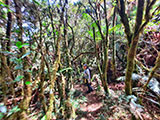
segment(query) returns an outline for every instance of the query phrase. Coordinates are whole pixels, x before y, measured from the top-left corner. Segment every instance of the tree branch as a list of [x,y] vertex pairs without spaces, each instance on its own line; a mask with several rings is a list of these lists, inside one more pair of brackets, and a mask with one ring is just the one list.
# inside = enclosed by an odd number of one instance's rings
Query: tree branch
[[96,54],[96,52],[83,52],[81,53],[74,58],[73,58],[72,62],[73,62],[81,56],[87,54]]
[[[146,67],[139,61],[135,58],[136,59],[134,59],[136,64],[144,70],[148,71],[148,72],[152,71],[150,69]],[[155,72],[153,76],[159,78],[160,78],[160,74],[156,73]]]
[[[146,21],[142,24],[138,31],[138,33],[142,32],[143,28],[147,25],[150,19],[152,19],[153,16],[157,10],[160,10],[160,6],[158,6],[151,15],[151,17],[146,17]],[[148,13],[147,12],[147,14],[148,14]],[[145,14],[145,16],[146,16],[146,15]]]
[[135,37],[138,33],[139,35],[138,31],[140,27],[140,26],[142,23],[143,14],[144,6],[144,0],[138,0],[138,4],[137,11],[136,20],[135,24],[136,22],[135,26],[134,35]]
[[124,0],[117,0],[117,4],[119,4],[116,6],[119,6],[118,9],[119,14],[121,18],[121,20],[125,28],[125,32],[127,36],[128,41],[129,40],[128,42],[130,45],[131,41],[130,41],[132,36],[131,32],[128,18],[126,13],[125,12],[125,5]]

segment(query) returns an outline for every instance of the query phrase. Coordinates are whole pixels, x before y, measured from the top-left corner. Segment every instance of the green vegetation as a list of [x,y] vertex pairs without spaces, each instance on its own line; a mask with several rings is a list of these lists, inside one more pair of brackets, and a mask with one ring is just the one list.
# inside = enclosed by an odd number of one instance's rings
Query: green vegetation
[[[90,120],[119,120],[138,119],[136,120],[156,119],[160,119],[160,31],[160,8],[158,0],[107,0],[81,0],[74,2],[71,0],[0,0],[0,39],[1,37],[0,51],[0,119],[5,120],[79,120],[83,119]],[[86,64],[90,67],[92,75],[91,81],[94,91],[87,94],[87,88],[84,84],[83,65]]]

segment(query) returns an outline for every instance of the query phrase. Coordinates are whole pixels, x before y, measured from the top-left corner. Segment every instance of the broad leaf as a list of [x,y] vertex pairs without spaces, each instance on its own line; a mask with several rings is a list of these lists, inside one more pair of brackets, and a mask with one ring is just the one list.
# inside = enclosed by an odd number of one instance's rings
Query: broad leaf
[[19,50],[20,48],[20,47],[22,44],[22,42],[18,41],[17,40],[16,45],[18,48]]
[[17,41],[16,44],[16,45],[18,48],[19,49],[25,46],[29,46],[29,44],[27,43],[22,44],[22,42],[21,41]]
[[30,81],[26,81],[25,84],[27,85],[31,85],[31,82]]

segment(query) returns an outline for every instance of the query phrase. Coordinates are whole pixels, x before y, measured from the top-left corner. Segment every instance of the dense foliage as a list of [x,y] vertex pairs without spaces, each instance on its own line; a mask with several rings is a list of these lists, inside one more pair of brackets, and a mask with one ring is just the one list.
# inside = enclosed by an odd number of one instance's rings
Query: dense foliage
[[[76,2],[68,0],[0,0],[0,36],[1,40],[0,49],[0,98],[0,119],[9,120],[27,120],[31,119],[40,120],[63,119],[80,119],[85,114],[80,111],[81,105],[87,101],[94,102],[98,102],[87,96],[85,97],[82,93],[86,88],[80,84],[83,84],[83,64],[90,66],[92,73],[92,81],[95,88],[94,94],[97,100],[101,100],[100,106],[104,108],[98,111],[102,114],[95,118],[100,119],[147,119],[146,114],[149,114],[149,119],[159,119],[160,115],[159,111],[160,105],[159,101],[160,97],[160,31],[160,8],[158,0],[130,0],[126,1],[122,0],[80,0]],[[125,113],[125,118],[117,114],[112,116],[110,110],[115,110],[116,105],[118,110]],[[146,105],[150,104],[156,112],[151,114],[150,107]],[[127,109],[126,113],[123,108]]]

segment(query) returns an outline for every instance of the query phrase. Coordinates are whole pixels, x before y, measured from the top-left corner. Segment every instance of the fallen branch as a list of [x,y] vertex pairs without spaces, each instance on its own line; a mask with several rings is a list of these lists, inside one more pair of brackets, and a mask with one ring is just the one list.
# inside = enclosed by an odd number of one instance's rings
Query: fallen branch
[[[144,70],[148,71],[148,72],[152,71],[150,69],[146,67],[139,61],[135,58],[136,59],[134,59],[136,64]],[[156,73],[154,73],[153,76],[159,78],[160,78],[160,74]]]
[[155,72],[160,66],[160,53],[159,51],[158,55],[155,66],[154,66],[150,72],[149,77],[147,82],[144,86],[144,91],[147,87],[147,86],[152,78]]

